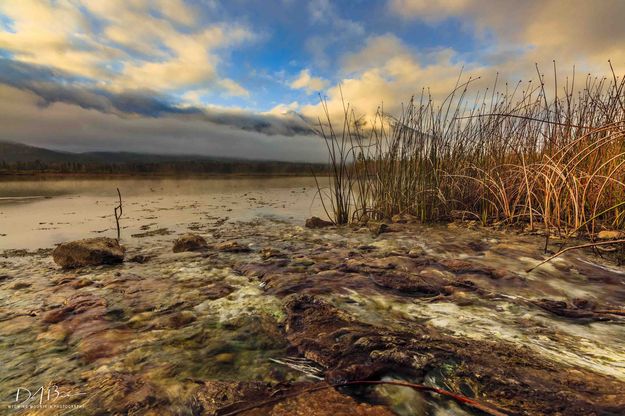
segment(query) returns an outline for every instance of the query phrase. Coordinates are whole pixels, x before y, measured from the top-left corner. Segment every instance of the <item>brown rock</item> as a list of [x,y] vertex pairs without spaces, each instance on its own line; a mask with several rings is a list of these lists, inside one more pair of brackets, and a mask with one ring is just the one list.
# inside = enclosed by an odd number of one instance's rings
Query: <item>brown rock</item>
[[328,227],[334,225],[333,223],[329,221],[323,220],[318,217],[314,216],[306,220],[305,225],[308,228],[313,228],[311,229],[319,228],[323,228]]
[[[375,406],[367,404],[360,404],[350,397],[340,393],[324,382],[314,383],[300,383],[284,386],[273,386],[258,382],[205,381],[196,394],[196,401],[201,404],[203,413],[207,415],[215,415],[237,410],[241,411],[241,416],[291,416],[295,415],[318,416],[393,416],[392,412],[381,406]],[[263,405],[268,398],[274,398],[278,400]],[[242,410],[252,405],[250,410]],[[278,401],[281,396],[285,397]]]
[[607,240],[620,239],[625,238],[625,232],[619,231],[611,231],[605,230],[598,233],[597,238],[601,240]]
[[560,415],[567,416],[602,414],[618,414],[625,404],[625,386],[617,379],[580,368],[572,368],[546,359],[526,348],[516,348],[509,344],[456,338],[420,324],[408,324],[406,330],[395,330],[366,323],[318,298],[306,295],[290,297],[285,304],[287,315],[285,328],[288,341],[301,355],[325,368],[325,381],[331,383],[340,383],[351,380],[375,379],[389,373],[402,374],[419,380],[425,369],[437,367],[443,363],[458,362],[462,365],[451,368],[445,379],[452,386],[461,382],[475,387],[480,391],[482,404],[508,410],[505,414]]
[[121,263],[124,259],[125,248],[119,244],[118,240],[110,238],[100,237],[94,238],[62,243],[53,251],[52,255],[55,262],[63,268],[71,268],[109,264]]
[[413,223],[417,221],[417,217],[413,215],[409,214],[397,214],[391,217],[391,221],[394,223],[404,223],[402,224],[409,223]]
[[174,243],[173,250],[174,253],[182,252],[199,251],[206,249],[208,245],[205,239],[199,235],[190,233],[187,233],[178,238]]
[[279,257],[284,257],[287,255],[286,254],[279,250],[274,248],[268,247],[263,249],[262,249],[260,253],[262,258],[266,260],[267,259]]
[[252,251],[249,247],[241,244],[236,241],[228,241],[224,242],[218,243],[213,246],[213,248],[219,251],[235,253],[246,252]]

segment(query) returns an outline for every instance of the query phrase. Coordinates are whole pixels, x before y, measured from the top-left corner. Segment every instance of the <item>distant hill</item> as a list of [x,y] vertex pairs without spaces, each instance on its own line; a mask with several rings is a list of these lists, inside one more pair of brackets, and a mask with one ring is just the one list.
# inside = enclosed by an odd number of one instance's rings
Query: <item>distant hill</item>
[[53,162],[76,161],[80,160],[80,155],[69,153],[50,150],[17,143],[5,142],[0,142],[0,162],[10,163],[21,162],[30,162],[38,160],[45,162]]
[[105,174],[140,173],[175,174],[204,173],[221,174],[296,174],[309,175],[312,170],[319,171],[325,168],[323,164],[271,161],[258,161],[242,159],[192,155],[166,155],[123,152],[93,152],[77,153],[58,151],[12,142],[0,142],[0,174],[68,173]]

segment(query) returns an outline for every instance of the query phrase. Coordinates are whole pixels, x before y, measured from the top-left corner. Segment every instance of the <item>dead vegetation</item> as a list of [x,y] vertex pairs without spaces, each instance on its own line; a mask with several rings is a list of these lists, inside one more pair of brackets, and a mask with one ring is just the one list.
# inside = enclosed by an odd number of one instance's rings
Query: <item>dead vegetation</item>
[[554,65],[554,83],[550,94],[545,84],[545,76],[538,71],[538,81],[499,86],[496,79],[492,88],[478,93],[471,92],[472,79],[458,83],[446,99],[437,104],[427,90],[410,100],[399,116],[388,115],[380,108],[372,122],[365,125],[348,104],[344,105],[344,117],[341,129],[334,126],[325,101],[326,119],[320,123],[319,132],[325,139],[333,169],[328,186],[321,192],[328,215],[337,224],[388,219],[397,214],[412,214],[424,222],[444,221],[460,217],[478,220],[484,224],[501,224],[521,227],[566,239],[581,236],[594,240],[602,230],[624,230],[625,223],[625,79],[615,74],[602,78],[589,75],[580,83],[574,73],[559,86]]

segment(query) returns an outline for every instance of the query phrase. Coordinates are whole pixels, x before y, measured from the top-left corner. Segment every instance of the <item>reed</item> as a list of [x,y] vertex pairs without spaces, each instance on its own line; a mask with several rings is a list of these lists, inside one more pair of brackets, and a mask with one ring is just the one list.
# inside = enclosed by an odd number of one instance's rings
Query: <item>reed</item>
[[328,147],[332,172],[328,186],[322,190],[322,199],[329,215],[337,224],[387,219],[397,214],[412,214],[424,222],[445,221],[460,217],[477,219],[485,224],[498,223],[535,229],[540,228],[564,238],[583,234],[593,239],[601,229],[625,230],[625,80],[612,72],[612,76],[603,78],[587,76],[581,86],[576,85],[575,73],[561,85],[555,84],[550,95],[545,86],[545,76],[538,72],[539,82],[497,85],[482,92],[470,92],[475,79],[459,82],[444,101],[436,103],[427,90],[409,100],[398,115],[386,114],[382,107],[366,126],[345,103],[342,125],[337,129],[324,101],[325,118],[319,122],[319,132]]

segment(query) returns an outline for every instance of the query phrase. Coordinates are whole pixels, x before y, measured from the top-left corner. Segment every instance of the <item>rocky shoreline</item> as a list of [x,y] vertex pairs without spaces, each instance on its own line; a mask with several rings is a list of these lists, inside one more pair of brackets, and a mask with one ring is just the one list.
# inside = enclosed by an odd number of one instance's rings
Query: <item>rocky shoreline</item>
[[[0,291],[3,301],[0,311],[0,340],[6,365],[1,378],[4,404],[11,404],[19,387],[52,386],[68,395],[56,401],[77,406],[73,414],[393,415],[485,414],[440,396],[394,386],[348,386],[335,389],[328,386],[358,380],[395,380],[429,385],[459,394],[509,415],[617,415],[625,406],[625,325],[619,312],[625,302],[625,273],[582,253],[571,253],[528,275],[522,271],[542,258],[537,238],[489,230],[420,225],[401,220],[382,229],[337,227],[306,228],[273,219],[246,222],[230,221],[211,226],[194,225],[195,236],[173,236],[161,233],[124,242],[126,262],[65,270],[53,263],[49,251],[26,253],[5,252],[0,259]],[[19,414],[57,414],[58,408],[21,409]]]

